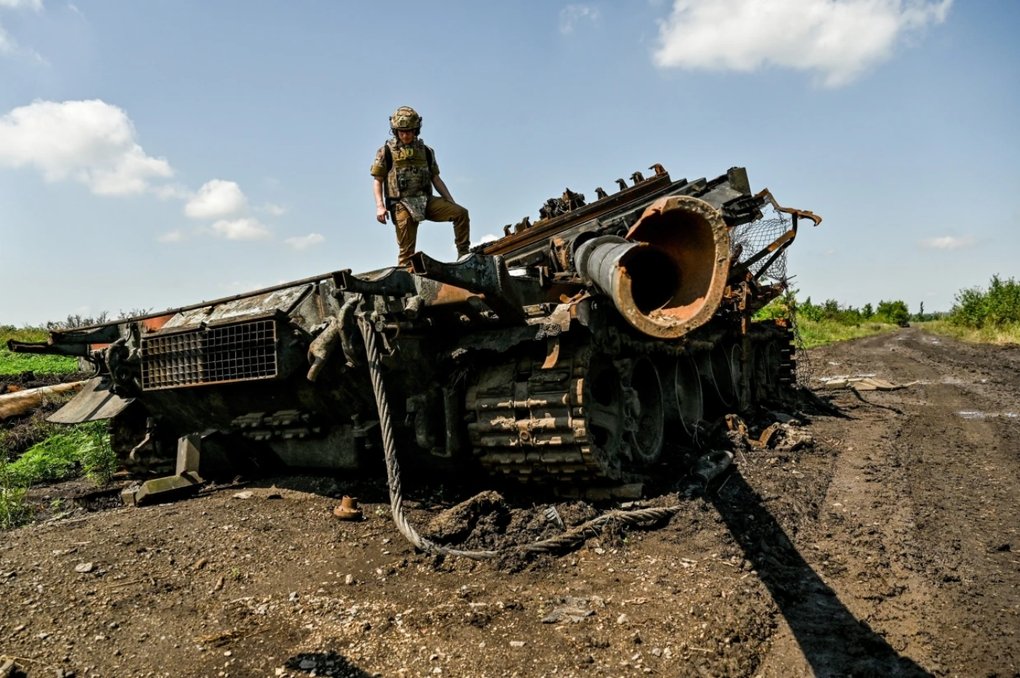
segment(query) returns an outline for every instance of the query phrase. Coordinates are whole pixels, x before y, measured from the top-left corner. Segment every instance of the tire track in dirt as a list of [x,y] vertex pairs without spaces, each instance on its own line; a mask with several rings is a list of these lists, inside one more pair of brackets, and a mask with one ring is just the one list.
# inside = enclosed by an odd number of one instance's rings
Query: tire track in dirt
[[[828,511],[818,525],[823,535],[821,551],[838,560],[833,586],[859,618],[880,631],[896,649],[938,675],[1016,675],[1020,664],[1020,602],[1018,548],[1020,455],[1017,444],[1020,421],[1009,413],[1010,403],[1020,403],[1019,372],[999,365],[1017,366],[1020,351],[970,346],[911,330],[852,343],[844,353],[838,345],[815,352],[814,357],[842,373],[868,373],[909,387],[897,391],[864,393],[863,400],[842,393],[836,400],[855,421],[843,431],[832,429],[840,460],[824,501]],[[836,422],[818,423],[819,433]]]

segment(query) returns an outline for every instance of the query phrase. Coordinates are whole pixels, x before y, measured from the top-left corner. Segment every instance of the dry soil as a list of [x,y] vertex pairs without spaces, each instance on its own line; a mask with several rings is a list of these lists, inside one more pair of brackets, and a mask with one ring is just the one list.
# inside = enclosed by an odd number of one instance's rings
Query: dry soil
[[[45,519],[0,535],[0,654],[16,661],[15,672],[35,676],[875,676],[1019,676],[1020,661],[1020,349],[967,345],[909,328],[894,333],[814,350],[802,359],[801,372],[816,388],[824,377],[878,377],[903,388],[876,391],[816,390],[839,414],[787,411],[798,418],[763,450],[736,442],[734,468],[701,493],[682,483],[647,503],[676,508],[672,518],[647,526],[611,526],[568,553],[484,561],[427,555],[416,551],[393,526],[382,483],[345,484],[334,479],[282,478],[212,487],[190,501],[128,509],[82,483],[46,488],[35,495],[50,508]],[[458,539],[470,546],[494,546],[556,533],[543,504],[492,495],[451,512],[450,505],[466,498],[453,489],[417,486],[407,478],[409,519],[424,532]],[[564,501],[554,505],[567,527],[584,522],[606,506]],[[341,494],[360,493],[365,520],[341,523],[331,513]]]

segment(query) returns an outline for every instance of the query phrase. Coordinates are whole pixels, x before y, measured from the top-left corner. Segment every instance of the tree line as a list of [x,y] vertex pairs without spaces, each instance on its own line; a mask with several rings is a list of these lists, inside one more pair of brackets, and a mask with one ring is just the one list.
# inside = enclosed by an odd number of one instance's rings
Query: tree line
[[861,308],[842,304],[832,298],[820,303],[813,302],[810,296],[802,301],[797,299],[798,290],[792,289],[761,311],[763,317],[774,317],[795,315],[806,320],[816,322],[832,322],[844,325],[859,325],[863,323],[885,323],[903,326],[912,321],[943,320],[954,326],[972,329],[1000,329],[1020,326],[1020,284],[1012,278],[1004,280],[997,275],[993,275],[987,289],[978,287],[963,289],[955,295],[955,303],[949,312],[926,312],[922,301],[916,313],[911,313],[906,303],[902,300],[879,301],[876,307],[867,302]]

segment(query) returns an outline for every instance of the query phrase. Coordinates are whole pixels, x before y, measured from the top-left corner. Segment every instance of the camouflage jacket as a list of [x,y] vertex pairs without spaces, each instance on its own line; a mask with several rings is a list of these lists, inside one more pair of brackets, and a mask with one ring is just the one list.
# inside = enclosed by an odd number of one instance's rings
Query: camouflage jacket
[[386,197],[391,200],[421,196],[432,196],[432,179],[439,174],[439,168],[435,161],[434,152],[419,139],[406,146],[396,139],[389,139],[385,145],[378,150],[370,171],[373,177],[386,180]]

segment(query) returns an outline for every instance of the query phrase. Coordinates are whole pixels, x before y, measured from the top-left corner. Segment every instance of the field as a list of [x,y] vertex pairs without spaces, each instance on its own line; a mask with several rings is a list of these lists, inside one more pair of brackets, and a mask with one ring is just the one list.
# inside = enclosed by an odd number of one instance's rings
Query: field
[[0,378],[10,375],[18,375],[28,371],[37,374],[59,374],[73,371],[77,369],[77,363],[74,358],[59,356],[19,354],[14,354],[8,350],[7,343],[10,338],[20,341],[33,342],[44,341],[47,335],[45,331],[40,329],[29,329],[0,325]]

